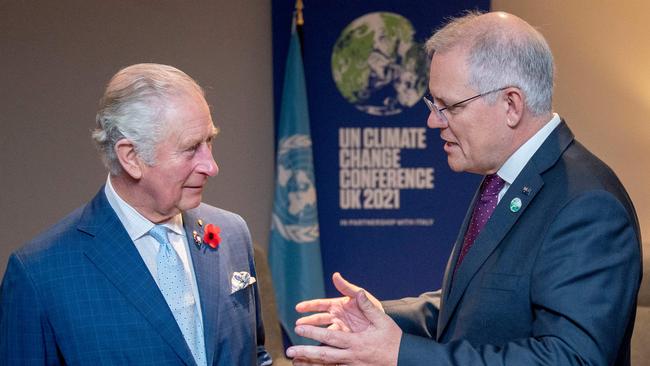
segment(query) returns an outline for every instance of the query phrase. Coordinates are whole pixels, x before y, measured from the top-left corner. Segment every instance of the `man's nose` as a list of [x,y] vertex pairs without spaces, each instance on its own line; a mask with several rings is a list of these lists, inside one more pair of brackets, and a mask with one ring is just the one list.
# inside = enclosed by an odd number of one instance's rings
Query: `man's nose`
[[212,151],[208,146],[202,146],[200,154],[200,160],[197,167],[198,172],[205,174],[211,177],[217,175],[219,170],[218,166],[213,156]]
[[430,111],[427,121],[427,125],[428,127],[433,129],[440,128],[445,128],[449,125],[448,124],[447,120],[442,116],[434,111]]

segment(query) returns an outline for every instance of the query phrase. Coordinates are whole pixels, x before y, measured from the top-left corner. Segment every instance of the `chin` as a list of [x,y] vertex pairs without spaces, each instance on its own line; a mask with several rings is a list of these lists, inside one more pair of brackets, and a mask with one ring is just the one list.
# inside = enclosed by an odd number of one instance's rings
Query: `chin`
[[180,202],[178,206],[182,211],[184,211],[195,208],[199,206],[202,200],[202,195],[198,195],[197,197],[193,197],[185,199]]
[[462,164],[460,164],[457,162],[449,158],[448,159],[448,165],[452,171],[456,172],[457,173],[463,172],[464,170],[462,166]]

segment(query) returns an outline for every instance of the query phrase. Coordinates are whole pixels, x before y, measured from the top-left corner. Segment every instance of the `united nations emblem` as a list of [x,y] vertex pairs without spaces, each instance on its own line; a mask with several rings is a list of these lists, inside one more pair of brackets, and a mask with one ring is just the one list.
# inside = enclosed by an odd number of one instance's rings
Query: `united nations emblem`
[[272,221],[272,229],[285,239],[298,243],[309,243],[319,239],[319,232],[316,199],[311,148],[312,142],[309,136],[301,134],[296,134],[282,139],[279,144],[277,154],[277,180]]

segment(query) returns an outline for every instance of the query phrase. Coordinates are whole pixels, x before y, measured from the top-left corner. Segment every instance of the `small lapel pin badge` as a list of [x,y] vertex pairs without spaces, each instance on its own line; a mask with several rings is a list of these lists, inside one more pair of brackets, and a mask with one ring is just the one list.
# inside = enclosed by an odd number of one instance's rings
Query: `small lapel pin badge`
[[198,231],[193,231],[192,234],[194,241],[196,245],[196,246],[200,248],[202,241],[201,236],[196,232]]
[[510,203],[510,208],[511,212],[515,213],[519,211],[520,210],[522,206],[522,202],[520,198],[516,197],[512,199]]

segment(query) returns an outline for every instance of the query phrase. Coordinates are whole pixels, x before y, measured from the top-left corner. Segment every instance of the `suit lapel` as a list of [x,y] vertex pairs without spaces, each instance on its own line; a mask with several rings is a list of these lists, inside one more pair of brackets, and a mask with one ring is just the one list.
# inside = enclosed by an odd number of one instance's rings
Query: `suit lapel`
[[472,216],[473,208],[479,196],[479,191],[478,188],[470,203],[469,207],[458,234],[454,245],[446,266],[442,284],[441,309],[448,298],[451,288],[451,284],[453,277],[455,266],[464,238],[464,236]]
[[85,249],[85,254],[142,315],[187,365],[195,365],[194,360],[179,328],[163,296],[132,241],[107,200],[102,187],[99,192],[86,208],[77,229],[93,237],[92,244]]
[[200,299],[203,322],[207,364],[212,366],[216,351],[217,338],[219,340],[219,307],[222,302],[219,283],[223,282],[223,274],[219,269],[223,267],[220,264],[221,258],[221,247],[214,249],[209,247],[204,242],[198,247],[193,237],[193,231],[196,231],[199,236],[203,237],[203,227],[198,226],[198,214],[197,210],[189,210],[183,214],[183,220],[192,259]]
[[[527,208],[544,184],[541,174],[553,165],[573,139],[573,135],[563,121],[552,133],[533,156],[500,201],[492,215],[473,244],[471,249],[465,257],[461,266],[455,271],[457,257],[472,213],[475,197],[466,216],[465,221],[458,237],[445,274],[442,301],[438,324],[438,338],[441,337],[451,317],[459,303],[467,287],[486,260],[499,245],[507,234],[525,212]],[[515,197],[521,200],[521,206],[519,210],[510,210],[510,204]]]

